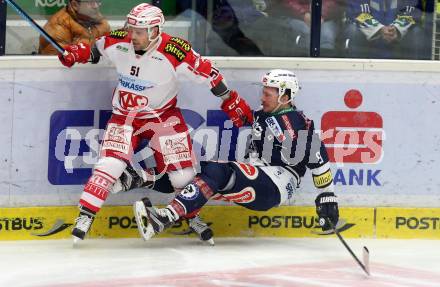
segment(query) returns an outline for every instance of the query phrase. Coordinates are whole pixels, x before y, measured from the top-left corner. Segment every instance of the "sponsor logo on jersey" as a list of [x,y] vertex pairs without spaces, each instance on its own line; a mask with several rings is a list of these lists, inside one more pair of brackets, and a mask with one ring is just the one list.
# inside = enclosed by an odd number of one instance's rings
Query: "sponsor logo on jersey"
[[151,56],[151,58],[159,61],[163,61],[163,59],[155,56],[153,56],[155,55]]
[[121,87],[137,92],[141,92],[147,89],[153,88],[155,86],[153,83],[145,81],[141,81],[141,80],[121,75],[119,75],[119,83]]
[[128,34],[128,32],[127,31],[119,30],[113,30],[115,31],[111,31],[109,35],[110,37],[118,39],[124,39]]
[[117,45],[116,48],[117,49],[123,52],[128,52],[128,48],[121,45]]
[[133,127],[130,126],[120,125],[113,123],[109,123],[107,127],[102,146],[102,150],[108,150],[120,152],[128,155],[130,151],[131,139],[133,131]]
[[173,37],[169,40],[173,42],[177,44],[179,44],[177,45],[186,51],[189,52],[191,50],[191,46],[187,41],[177,37]]
[[320,188],[324,188],[331,184],[333,179],[332,174],[330,170],[327,170],[327,171],[320,175],[312,175],[315,187]]
[[148,99],[147,97],[135,94],[125,91],[119,91],[119,101],[122,108],[129,111],[134,110],[138,110],[148,106]]
[[159,137],[160,147],[162,152],[163,158],[165,164],[171,164],[179,162],[191,160],[191,154],[189,144],[186,133],[178,133],[178,134],[167,136],[163,136]]
[[285,137],[281,128],[278,122],[275,118],[276,117],[270,116],[272,117],[268,117],[265,121],[269,128],[272,132],[279,142],[281,142],[285,140]]
[[[293,195],[294,191],[294,188],[292,182],[290,182],[286,185],[285,189],[287,190],[288,194],[288,195],[287,199],[291,199]],[[293,181],[292,179],[291,181]]]
[[177,61],[181,62],[185,59],[186,55],[187,54],[183,51],[176,45],[172,43],[167,43],[164,50],[167,53],[173,56]]

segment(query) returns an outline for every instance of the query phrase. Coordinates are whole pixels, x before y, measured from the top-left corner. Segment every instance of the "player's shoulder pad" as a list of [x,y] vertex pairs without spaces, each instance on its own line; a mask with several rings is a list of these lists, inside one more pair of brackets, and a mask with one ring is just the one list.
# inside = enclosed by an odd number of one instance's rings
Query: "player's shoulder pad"
[[178,37],[171,36],[165,33],[162,33],[162,38],[163,40],[159,48],[159,50],[167,56],[173,59],[179,63],[184,61],[188,54],[191,53],[192,48],[191,44],[187,41]]
[[105,42],[104,49],[106,49],[111,46],[118,43],[130,43],[131,41],[131,37],[130,37],[128,32],[124,30],[113,30],[115,31],[111,31],[105,38]]

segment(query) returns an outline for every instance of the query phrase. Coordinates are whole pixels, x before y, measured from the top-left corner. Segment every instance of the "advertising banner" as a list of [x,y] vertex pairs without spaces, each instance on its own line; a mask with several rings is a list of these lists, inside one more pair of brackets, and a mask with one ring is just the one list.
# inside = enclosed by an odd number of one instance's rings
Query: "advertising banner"
[[403,238],[401,239],[416,238],[440,239],[440,210],[432,208],[377,208],[377,238]]
[[[257,212],[236,206],[206,206],[201,213],[203,217],[213,230],[216,237],[326,237],[330,234],[323,234],[313,207],[279,207],[266,212]],[[70,238],[70,232],[78,211],[76,207],[67,206],[60,207],[4,208],[0,220],[0,240],[36,240]],[[131,206],[106,206],[98,214],[89,233],[89,238],[131,238],[140,237],[134,217]],[[351,238],[371,238],[374,234],[374,208],[347,208],[342,211],[341,216],[347,222],[340,231],[345,236]],[[197,236],[190,232],[185,222],[179,222],[158,237],[179,237],[187,235]]]
[[[440,102],[438,98],[440,79],[431,73],[413,72],[339,71],[297,70],[301,89],[295,100],[298,109],[303,110],[306,116],[314,121],[315,127],[327,147],[331,160],[335,187],[341,206],[418,206],[437,207],[440,201],[440,181],[438,177],[440,134],[434,123],[440,122]],[[111,109],[112,92],[117,82],[117,75],[112,67],[92,67],[68,70],[63,68],[2,70],[0,76],[2,133],[0,171],[0,207],[37,206],[61,206],[76,205],[83,187],[97,158],[100,143]],[[250,131],[248,127],[236,129],[219,108],[221,101],[213,96],[208,87],[183,80],[177,103],[182,109],[185,120],[190,128],[196,154],[200,160],[223,160],[242,159]],[[267,70],[255,69],[231,69],[221,69],[230,87],[237,90],[256,110],[259,106],[261,87],[255,84]],[[316,194],[310,174],[306,173],[301,185],[289,205],[313,205]],[[145,191],[137,190],[129,193],[111,195],[105,204],[112,205],[129,205],[145,195]],[[170,197],[156,192],[148,192],[154,203],[166,204]],[[148,156],[140,149],[135,156],[136,161],[142,161]]]

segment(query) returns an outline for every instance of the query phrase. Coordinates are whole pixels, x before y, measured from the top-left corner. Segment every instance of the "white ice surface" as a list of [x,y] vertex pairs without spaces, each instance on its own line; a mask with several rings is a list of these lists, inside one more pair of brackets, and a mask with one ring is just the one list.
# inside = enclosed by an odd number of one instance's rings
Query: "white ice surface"
[[275,286],[440,286],[440,254],[439,241],[431,240],[407,240],[347,239],[348,244],[361,259],[361,250],[364,245],[369,247],[372,277],[367,277],[338,240],[333,237],[314,239],[234,238],[216,238],[216,246],[212,247],[203,245],[195,238],[164,239],[153,239],[148,242],[137,239],[115,239],[85,240],[79,247],[73,248],[71,240],[25,241],[0,241],[0,286],[70,286],[74,287],[109,286],[248,286],[256,287]]

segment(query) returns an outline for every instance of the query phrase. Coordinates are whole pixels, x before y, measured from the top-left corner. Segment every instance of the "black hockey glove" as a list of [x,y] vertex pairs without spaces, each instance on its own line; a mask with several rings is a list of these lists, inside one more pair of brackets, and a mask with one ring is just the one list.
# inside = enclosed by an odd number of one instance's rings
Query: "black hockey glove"
[[122,174],[119,179],[121,183],[121,191],[125,192],[137,188],[154,188],[155,176],[153,168],[149,168],[145,170],[136,170],[130,165],[128,165]]
[[339,219],[339,213],[337,199],[333,192],[323,192],[318,195],[315,201],[316,209],[319,218],[319,222],[321,226],[323,231],[326,231],[332,229],[330,225],[327,220],[327,218],[330,219],[334,226],[336,227]]

